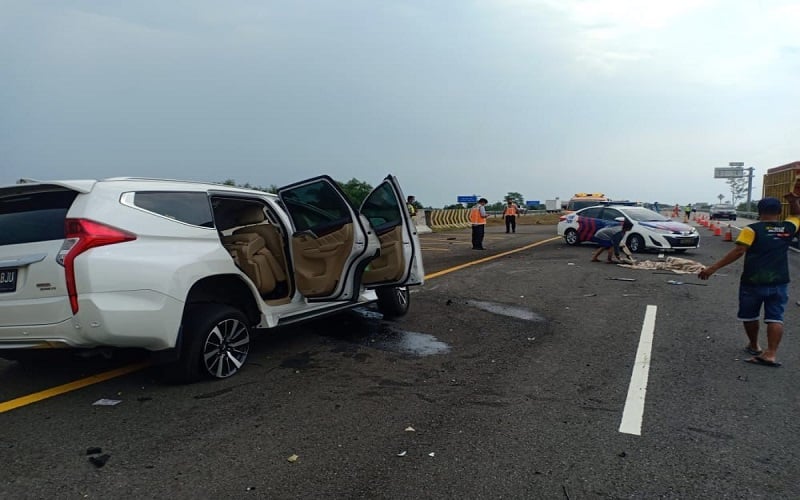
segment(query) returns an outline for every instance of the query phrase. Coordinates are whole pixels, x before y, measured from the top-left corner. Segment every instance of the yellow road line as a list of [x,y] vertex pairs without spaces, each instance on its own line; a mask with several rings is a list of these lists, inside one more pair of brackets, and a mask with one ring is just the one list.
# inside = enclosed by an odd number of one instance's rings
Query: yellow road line
[[[141,370],[151,365],[151,362],[140,362],[91,376],[45,390],[0,403],[0,414],[28,405],[63,394]],[[459,270],[542,245],[549,242],[559,240],[561,237],[554,237],[515,249],[490,256],[430,274],[425,276],[426,281]]]
[[469,267],[496,259],[505,256],[520,252],[532,248],[539,246],[543,244],[561,239],[560,235],[555,237],[551,238],[534,243],[515,249],[493,255],[480,259],[472,261],[450,268],[435,272],[425,276],[426,280],[432,279],[438,277]]
[[65,384],[24,396],[15,399],[0,403],[0,413],[6,412],[46,399],[92,385],[124,375],[129,374],[150,366],[151,362],[141,362],[94,375]]

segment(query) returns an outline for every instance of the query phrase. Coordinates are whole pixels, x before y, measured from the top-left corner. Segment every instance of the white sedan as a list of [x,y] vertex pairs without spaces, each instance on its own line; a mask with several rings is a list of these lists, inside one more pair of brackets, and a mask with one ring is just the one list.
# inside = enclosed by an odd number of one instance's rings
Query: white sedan
[[600,205],[586,208],[561,217],[557,227],[557,234],[563,237],[567,244],[576,245],[592,239],[597,230],[612,225],[620,224],[618,218],[623,217],[633,223],[633,228],[625,235],[625,244],[633,252],[643,252],[649,250],[673,250],[681,252],[698,247],[700,238],[696,228],[685,223],[674,221],[654,211],[641,207],[617,205]]

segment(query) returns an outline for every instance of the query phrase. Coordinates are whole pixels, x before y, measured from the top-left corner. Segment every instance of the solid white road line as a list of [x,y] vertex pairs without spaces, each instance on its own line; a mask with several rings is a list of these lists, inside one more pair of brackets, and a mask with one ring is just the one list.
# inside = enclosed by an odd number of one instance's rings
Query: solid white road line
[[621,422],[619,432],[628,434],[641,435],[641,430],[649,372],[657,306],[649,304],[646,309],[645,316],[641,332],[639,344]]

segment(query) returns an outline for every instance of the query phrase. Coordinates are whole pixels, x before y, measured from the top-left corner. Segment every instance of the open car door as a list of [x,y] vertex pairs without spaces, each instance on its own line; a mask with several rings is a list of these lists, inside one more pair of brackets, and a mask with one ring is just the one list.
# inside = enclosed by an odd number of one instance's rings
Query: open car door
[[319,176],[278,189],[278,194],[292,222],[290,245],[295,282],[298,290],[310,301],[353,300],[358,298],[362,275],[366,266],[379,252],[378,238],[368,230],[366,222],[358,215],[348,201],[345,194],[333,179],[327,176]]
[[424,271],[420,245],[416,228],[407,209],[405,197],[396,178],[390,174],[365,199],[360,210],[361,214],[366,217],[380,240],[380,255],[371,262],[364,274],[363,283],[369,288],[391,287],[423,284],[424,278]]

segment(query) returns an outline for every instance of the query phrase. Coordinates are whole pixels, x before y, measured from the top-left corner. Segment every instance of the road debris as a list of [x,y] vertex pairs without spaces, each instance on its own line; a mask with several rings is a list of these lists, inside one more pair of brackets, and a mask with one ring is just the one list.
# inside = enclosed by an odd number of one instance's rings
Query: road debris
[[295,454],[293,454],[287,458],[287,461],[291,463],[295,463],[299,460],[299,456]]
[[607,280],[613,280],[631,282],[636,281],[636,279],[632,278],[612,277],[608,277]]
[[107,463],[110,458],[110,453],[102,454],[102,449],[99,447],[89,447],[86,452],[89,456],[88,460],[97,468],[101,468]]
[[704,286],[708,286],[707,284],[703,283],[698,283],[686,282],[675,280],[668,280],[667,283],[673,285],[682,285],[686,284],[687,285]]
[[406,432],[415,432],[415,429],[413,427],[409,426],[403,430]]
[[115,406],[121,403],[123,401],[119,400],[101,398],[93,403],[92,405],[95,406]]
[[396,456],[401,457],[405,457],[407,455],[407,451],[401,451],[399,454],[398,452]]

